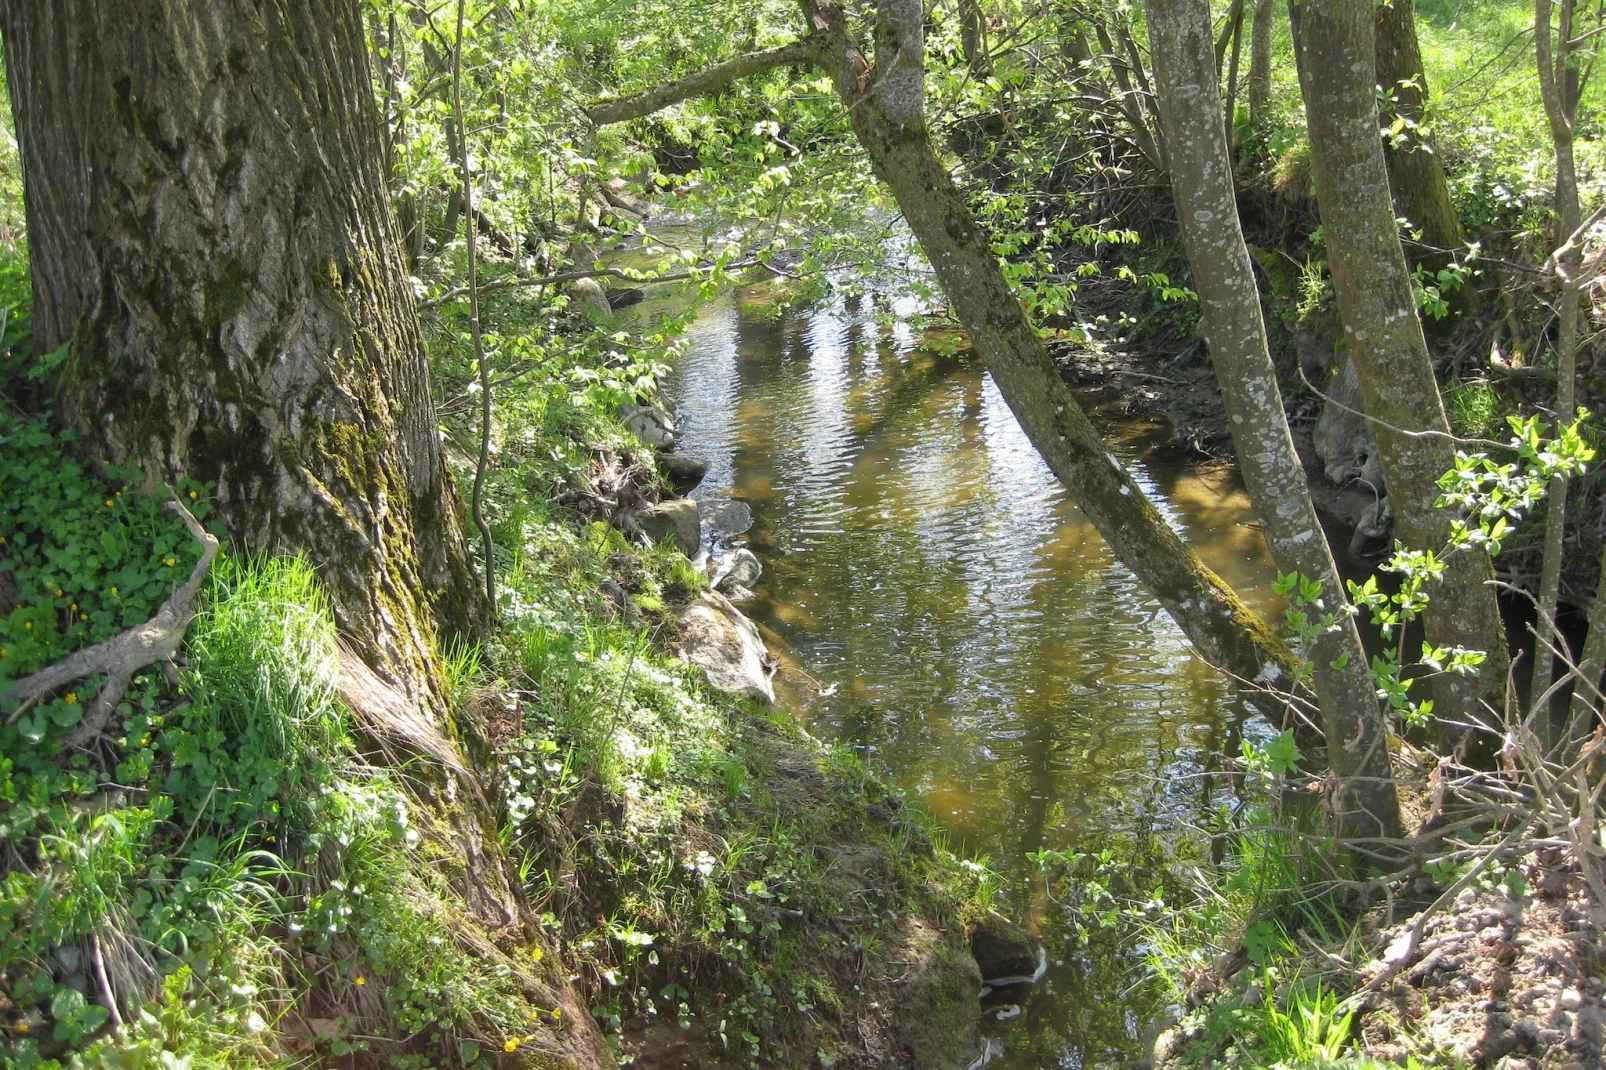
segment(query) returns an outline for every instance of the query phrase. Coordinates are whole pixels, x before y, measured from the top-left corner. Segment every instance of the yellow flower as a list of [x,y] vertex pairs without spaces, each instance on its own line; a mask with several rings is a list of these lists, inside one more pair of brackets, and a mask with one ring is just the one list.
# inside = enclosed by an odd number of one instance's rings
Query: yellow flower
[[8,657],[8,650],[5,648],[0,648],[0,657]]
[[176,564],[176,558],[172,557],[168,557],[164,559],[165,566],[172,567]]
[[118,594],[118,589],[115,585],[109,588],[110,594],[115,598]]
[[560,1010],[558,1008],[554,1008],[551,1012],[551,1016],[554,1021],[560,1020],[561,1016]]
[[544,950],[539,946],[534,946],[530,951],[530,956],[534,961],[539,962],[543,960],[544,956]]
[[29,1032],[30,1027],[28,1022],[24,1021],[19,1021],[15,1027],[18,1032],[23,1033]]
[[68,692],[64,697],[64,702],[69,705],[76,704],[78,700],[78,698],[75,692]]
[[511,1053],[517,1050],[521,1043],[520,1037],[510,1037],[504,1043],[503,1048],[504,1052]]
[[25,630],[31,630],[33,626],[32,621],[25,621],[24,624]]
[[78,618],[82,621],[86,622],[89,620],[88,615],[84,613],[80,613]]
[[114,507],[114,499],[106,499],[105,504],[108,507]]
[[359,986],[364,986],[366,983],[366,978],[360,975],[355,978],[355,984]]
[[3,545],[7,542],[6,537],[0,535],[0,545]]
[[191,500],[195,500],[197,497],[197,492],[193,490],[188,492],[188,495]]

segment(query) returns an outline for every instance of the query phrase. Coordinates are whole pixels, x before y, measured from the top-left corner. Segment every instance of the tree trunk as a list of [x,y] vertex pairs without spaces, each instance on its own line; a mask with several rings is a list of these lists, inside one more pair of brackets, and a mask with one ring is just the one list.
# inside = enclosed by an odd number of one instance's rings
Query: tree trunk
[[978,0],[958,0],[961,24],[961,46],[962,54],[973,77],[980,78],[985,77],[988,58],[984,49],[983,19]]
[[1602,551],[1600,574],[1594,599],[1589,614],[1585,642],[1578,661],[1578,677],[1573,686],[1570,739],[1580,742],[1588,738],[1596,725],[1606,721],[1606,701],[1598,697],[1599,689],[1606,688],[1602,675],[1606,667],[1606,551]]
[[[1222,113],[1210,48],[1208,0],[1148,0],[1146,7],[1156,86],[1171,168],[1171,187],[1202,310],[1202,327],[1227,407],[1237,458],[1278,569],[1320,581],[1326,607],[1345,605],[1344,588],[1313,506],[1286,419],[1275,369],[1268,348],[1259,295],[1239,222],[1229,149],[1214,119]],[[1388,755],[1385,724],[1353,617],[1340,613],[1334,629],[1321,636],[1309,651],[1331,767],[1342,785],[1334,803],[1342,836],[1361,838],[1403,834]]]
[[[1557,387],[1554,412],[1558,423],[1570,423],[1576,416],[1575,378],[1581,289],[1577,280],[1581,249],[1572,243],[1573,235],[1583,225],[1573,144],[1577,101],[1570,61],[1574,0],[1561,0],[1558,33],[1552,41],[1550,0],[1536,0],[1536,54],[1541,94],[1553,143],[1556,163],[1555,200],[1557,227],[1553,248],[1568,247],[1556,264],[1561,281],[1557,310]],[[1535,655],[1530,694],[1541,695],[1553,680],[1554,664],[1550,644],[1566,642],[1552,630],[1559,604],[1569,479],[1557,475],[1549,485],[1545,540],[1541,566]]]
[[155,480],[199,479],[216,483],[216,512],[234,537],[256,551],[305,552],[318,568],[342,629],[370,664],[427,709],[440,697],[433,622],[460,633],[484,620],[441,450],[427,367],[385,188],[385,157],[356,0],[123,0],[0,1],[5,57],[23,166],[35,293],[34,332],[44,350],[74,342],[63,376],[62,413],[99,456],[138,464]]
[[[1451,198],[1443,165],[1429,139],[1407,128],[1404,145],[1387,149],[1386,157],[1390,183],[1398,211],[1421,230],[1424,243],[1443,249],[1459,250],[1464,243],[1463,233]],[[1385,95],[1394,98],[1393,112],[1413,127],[1423,123],[1426,100],[1426,80],[1415,26],[1412,0],[1389,0],[1376,6],[1375,36],[1376,80]],[[1450,259],[1445,255],[1428,253],[1411,259],[1438,268]],[[1385,114],[1385,124],[1393,120]],[[1462,295],[1471,290],[1463,287]]]
[[[1372,0],[1303,0],[1299,6],[1300,72],[1321,215],[1344,336],[1374,428],[1385,480],[1404,542],[1415,549],[1440,551],[1450,539],[1451,514],[1435,508],[1438,477],[1454,466],[1453,444],[1415,304],[1390,197],[1376,117]],[[1485,554],[1464,552],[1449,555],[1442,580],[1433,586],[1424,622],[1428,639],[1437,646],[1483,649],[1488,656],[1478,677],[1443,675],[1435,681],[1437,712],[1454,720],[1481,716],[1479,699],[1501,700],[1509,659],[1492,581],[1493,569]],[[1447,735],[1459,744],[1462,735],[1446,726]]]
[[1247,81],[1247,93],[1252,125],[1257,131],[1268,121],[1271,96],[1273,30],[1277,7],[1276,0],[1255,0],[1251,33],[1250,65]]
[[1186,546],[1106,446],[1060,376],[1003,275],[964,198],[933,151],[924,118],[922,12],[920,0],[882,0],[875,25],[875,79],[868,93],[861,93],[853,67],[842,59],[852,45],[835,17],[825,16],[827,44],[819,50],[820,63],[832,76],[855,131],[879,178],[889,187],[975,347],[1030,440],[1118,556],[1156,596],[1206,659],[1250,681],[1288,684],[1289,654],[1263,622]]

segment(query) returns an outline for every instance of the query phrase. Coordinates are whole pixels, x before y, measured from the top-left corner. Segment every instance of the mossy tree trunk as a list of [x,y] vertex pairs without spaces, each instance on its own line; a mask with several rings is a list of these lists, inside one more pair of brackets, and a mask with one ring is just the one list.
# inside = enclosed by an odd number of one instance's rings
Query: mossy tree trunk
[[[1156,88],[1171,167],[1171,188],[1202,311],[1201,325],[1223,394],[1238,460],[1278,569],[1319,581],[1326,607],[1345,604],[1344,588],[1313,506],[1287,422],[1276,373],[1268,348],[1258,290],[1239,221],[1230,152],[1219,125],[1212,122],[1222,109],[1211,52],[1209,0],[1148,0],[1146,6]],[[1385,723],[1353,617],[1340,613],[1333,629],[1319,637],[1309,652],[1331,766],[1341,787],[1330,803],[1345,837],[1401,836],[1402,828],[1389,759]]]
[[[1391,124],[1396,117],[1407,122],[1398,144],[1389,145],[1386,156],[1389,178],[1398,209],[1421,232],[1423,243],[1442,249],[1459,250],[1463,244],[1463,234],[1449,190],[1445,170],[1428,134],[1422,133],[1427,103],[1426,79],[1415,25],[1412,0],[1393,0],[1375,5],[1375,42],[1376,82],[1385,95],[1393,99],[1392,114],[1383,114],[1384,124]],[[1437,267],[1448,261],[1448,255],[1429,253],[1412,259]]]
[[385,192],[385,156],[357,0],[52,0],[0,0],[0,24],[22,162],[34,278],[36,343],[46,351],[73,340],[60,394],[63,418],[84,433],[87,448],[109,459],[140,464],[154,481],[188,477],[216,483],[216,511],[237,541],[256,551],[305,552],[319,570],[344,632],[373,667],[427,706],[437,697],[436,622],[457,633],[485,621],[443,459],[416,314]]
[[[1256,684],[1291,683],[1292,656],[1269,628],[1189,549],[1102,440],[1060,376],[998,266],[987,239],[957,186],[935,155],[924,119],[923,9],[921,0],[882,0],[877,7],[871,65],[845,28],[845,15],[835,4],[804,2],[804,16],[814,33],[802,43],[815,63],[829,74],[878,177],[891,191],[977,351],[1029,439],[1124,564],[1151,590],[1207,660]],[[593,104],[589,111],[595,120],[612,122],[646,115],[670,103],[717,88],[712,71],[734,72],[719,85],[755,71],[747,62],[737,60],[635,96]],[[776,49],[770,68],[795,62],[791,49]]]
[[[1454,448],[1414,298],[1392,206],[1376,116],[1374,65],[1374,9],[1371,0],[1302,0],[1296,37],[1301,53],[1299,66],[1320,209],[1336,300],[1344,326],[1344,338],[1374,430],[1385,481],[1403,541],[1414,549],[1440,551],[1450,538],[1451,514],[1435,508],[1438,477],[1454,466]],[[1424,622],[1428,639],[1437,646],[1479,649],[1489,655],[1477,677],[1443,675],[1435,681],[1438,714],[1452,723],[1481,715],[1480,699],[1501,702],[1509,657],[1487,556],[1466,552],[1450,554],[1442,581],[1434,584]],[[1446,735],[1458,743],[1463,734],[1447,725]]]
[[1271,97],[1273,32],[1277,6],[1275,0],[1255,0],[1253,8],[1251,34],[1250,63],[1247,81],[1247,94],[1252,126],[1258,131],[1269,119]]

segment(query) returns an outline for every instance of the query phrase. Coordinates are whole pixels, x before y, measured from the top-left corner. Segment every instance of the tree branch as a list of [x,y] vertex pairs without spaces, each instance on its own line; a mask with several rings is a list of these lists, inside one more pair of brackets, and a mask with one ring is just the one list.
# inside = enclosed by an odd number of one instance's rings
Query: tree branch
[[817,38],[807,38],[770,50],[740,56],[687,76],[674,82],[626,97],[596,101],[586,109],[593,123],[599,127],[646,116],[681,101],[710,93],[759,72],[792,65],[818,62],[821,44]]
[[176,498],[167,504],[182,517],[191,534],[204,548],[187,582],[164,603],[150,620],[77,653],[34,674],[15,681],[3,696],[21,703],[9,720],[13,721],[32,702],[74,680],[103,673],[108,677],[75,731],[64,740],[67,748],[81,747],[102,731],[135,673],[149,664],[173,660],[195,610],[193,605],[219,547],[218,540],[204,529],[190,512]]

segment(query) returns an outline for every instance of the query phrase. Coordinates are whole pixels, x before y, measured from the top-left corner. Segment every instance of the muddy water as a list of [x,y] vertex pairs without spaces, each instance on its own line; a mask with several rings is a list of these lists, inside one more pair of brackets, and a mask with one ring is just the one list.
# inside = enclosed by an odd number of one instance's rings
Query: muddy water
[[[1192,656],[1179,629],[1112,554],[1032,449],[991,380],[971,358],[922,351],[908,329],[877,324],[870,300],[838,297],[803,313],[768,316],[763,284],[735,291],[703,314],[668,391],[677,409],[684,451],[712,463],[696,496],[709,506],[734,497],[751,505],[754,524],[740,539],[760,556],[766,571],[747,610],[784,662],[776,689],[816,733],[851,743],[931,807],[959,850],[987,858],[1009,880],[1014,910],[1042,934],[1053,965],[1035,989],[1000,994],[994,1002],[1019,1002],[1024,1013],[987,1026],[1005,1050],[996,1067],[1128,1066],[1155,1009],[1131,993],[1142,956],[1133,939],[1079,941],[1025,858],[1034,849],[1113,849],[1137,887],[1163,876],[1188,823],[1219,803],[1211,757],[1264,730],[1210,669]],[[1207,562],[1263,610],[1271,610],[1271,567],[1242,489],[1230,474],[1154,463],[1146,455],[1160,428],[1109,424],[1113,447]]]

